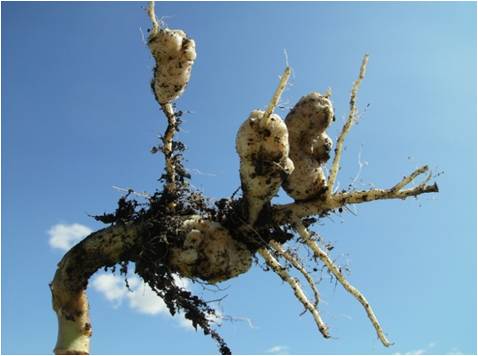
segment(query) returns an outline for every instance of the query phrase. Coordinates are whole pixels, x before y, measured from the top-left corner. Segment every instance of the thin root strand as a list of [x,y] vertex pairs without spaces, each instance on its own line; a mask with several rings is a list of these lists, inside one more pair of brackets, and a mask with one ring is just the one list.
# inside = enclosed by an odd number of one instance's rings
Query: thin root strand
[[155,6],[154,1],[150,1],[148,8],[148,16],[149,16],[152,23],[152,25],[151,36],[152,36],[156,35],[159,30],[160,27],[156,17],[155,10]]
[[334,185],[337,177],[338,172],[340,168],[340,163],[345,139],[351,128],[354,122],[357,115],[356,99],[357,95],[361,82],[365,78],[366,69],[368,61],[368,55],[365,55],[362,62],[360,70],[358,79],[354,83],[352,89],[350,101],[350,107],[347,120],[343,127],[341,132],[337,140],[334,159],[331,167],[330,172],[328,179],[327,186],[329,187],[328,192],[329,197],[332,194]]
[[288,81],[291,74],[291,69],[288,65],[281,76],[279,84],[275,91],[273,96],[270,101],[267,108],[262,117],[263,125],[263,126],[267,126],[267,123],[276,106],[277,106],[280,100],[282,94],[286,86]]
[[306,296],[301,287],[297,279],[290,276],[286,269],[278,262],[266,248],[262,248],[257,251],[264,259],[266,263],[274,272],[280,276],[282,280],[289,284],[293,290],[296,297],[303,305],[312,315],[322,335],[326,338],[330,338],[327,325],[323,321],[321,317],[317,308],[313,306]]
[[328,269],[347,291],[355,297],[363,306],[372,324],[376,331],[377,335],[384,346],[388,347],[392,345],[385,335],[372,308],[367,300],[361,292],[351,285],[327,254],[320,247],[316,242],[312,240],[309,232],[299,220],[295,224],[297,231],[305,243],[314,253],[314,255],[320,259]]
[[[397,192],[401,190],[404,187],[409,184],[418,176],[422,174],[423,174],[429,170],[428,165],[427,167],[426,165],[419,168],[413,172],[408,176],[404,177],[400,182],[393,187],[392,186],[391,191]],[[425,183],[431,178],[430,174],[429,177],[423,182]]]
[[172,156],[173,146],[173,139],[176,132],[176,124],[177,120],[171,103],[161,105],[162,110],[166,117],[168,122],[168,125],[164,134],[162,151],[164,155],[165,159],[166,171],[167,178],[166,185],[166,191],[171,194],[176,190],[175,183],[175,165],[174,160]]
[[314,301],[313,305],[316,307],[318,306],[320,299],[320,294],[315,283],[312,278],[310,274],[306,270],[302,264],[299,259],[296,258],[282,247],[282,245],[275,241],[271,240],[269,244],[278,254],[289,262],[296,269],[303,275],[313,292],[314,296]]

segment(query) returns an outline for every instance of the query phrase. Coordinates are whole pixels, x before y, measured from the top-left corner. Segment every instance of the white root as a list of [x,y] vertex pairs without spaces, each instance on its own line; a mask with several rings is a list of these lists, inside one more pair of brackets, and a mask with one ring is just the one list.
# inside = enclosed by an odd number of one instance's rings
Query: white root
[[[166,131],[163,137],[163,142],[162,151],[165,157],[166,177],[165,188],[168,193],[172,194],[176,191],[175,178],[175,168],[174,158],[172,154],[173,148],[173,138],[177,129],[177,119],[173,109],[172,102],[180,96],[184,91],[190,77],[192,66],[196,57],[195,42],[187,37],[185,33],[181,30],[173,30],[165,28],[160,28],[154,9],[154,1],[150,1],[148,9],[148,14],[152,23],[152,29],[148,39],[148,45],[156,62],[153,79],[151,84],[155,97],[167,119],[168,124]],[[174,208],[175,204],[171,201],[170,208]]]
[[301,98],[288,115],[285,120],[289,133],[290,153],[290,157],[294,163],[295,171],[284,181],[283,186],[288,195],[297,200],[306,200],[321,194],[325,191],[326,185],[326,180],[322,167],[329,158],[329,154],[332,147],[332,141],[325,131],[332,121],[334,116],[333,106],[328,96],[324,96],[317,92],[313,92]]
[[182,230],[185,235],[185,239],[182,246],[171,248],[170,253],[170,265],[180,273],[183,277],[199,278],[210,283],[215,283],[232,278],[249,270],[252,263],[252,255],[245,245],[233,239],[229,232],[218,223],[202,219],[200,216],[192,216],[183,223]]
[[365,55],[362,62],[360,70],[358,79],[354,82],[351,93],[349,113],[347,119],[337,140],[334,159],[331,167],[327,183],[328,188],[328,195],[331,196],[333,192],[333,188],[335,183],[340,166],[341,156],[343,151],[343,147],[345,139],[351,128],[356,119],[357,113],[356,99],[359,88],[362,81],[364,79],[368,62],[368,55]]
[[[330,156],[332,141],[325,131],[333,121],[334,113],[329,94],[312,93],[301,98],[284,122],[274,111],[286,86],[292,70],[287,66],[265,111],[254,110],[239,129],[236,140],[236,149],[240,157],[241,184],[248,213],[248,223],[241,221],[237,229],[253,231],[260,214],[282,185],[289,195],[296,200],[293,204],[272,206],[267,217],[270,221],[258,223],[257,228],[288,224],[294,225],[304,243],[323,263],[347,291],[361,303],[383,345],[390,346],[370,304],[360,291],[351,285],[327,254],[311,237],[301,218],[329,212],[347,205],[383,199],[403,199],[425,193],[438,191],[437,184],[427,185],[431,174],[416,187],[403,189],[420,175],[429,171],[427,166],[419,168],[390,189],[373,189],[366,191],[353,191],[334,194],[334,185],[339,171],[344,142],[357,116],[356,97],[365,73],[368,60],[367,54],[363,59],[358,79],[353,83],[348,117],[337,140],[334,159],[327,179],[322,171]],[[71,249],[62,259],[50,285],[53,308],[58,317],[59,329],[57,342],[54,352],[58,354],[89,354],[90,339],[92,334],[86,288],[90,276],[101,266],[111,266],[142,249],[142,237],[148,222],[136,224],[116,224],[92,234]],[[251,268],[253,256],[247,246],[234,238],[228,230],[220,224],[197,215],[187,216],[181,215],[182,223],[175,235],[166,237],[169,248],[165,265],[184,277],[201,279],[209,283],[216,283],[227,280],[246,272]],[[182,95],[189,81],[196,56],[195,42],[181,30],[161,28],[154,11],[154,2],[150,1],[148,12],[153,26],[148,39],[148,46],[156,62],[151,86],[156,99],[168,120],[168,126],[164,135],[162,151],[166,160],[166,178],[165,191],[174,197],[176,169],[173,157],[173,140],[179,121],[174,112],[173,102]],[[268,247],[302,274],[312,290],[315,300],[311,304],[297,278],[292,277],[267,248],[262,247],[257,251],[273,271],[292,288],[297,298],[313,317],[323,337],[330,338],[327,326],[322,319],[318,309],[320,295],[316,285],[299,258],[285,250],[278,242],[271,240]],[[179,217],[174,211],[175,202],[172,198],[169,215]],[[175,240],[178,236],[184,240]]]
[[367,315],[376,331],[377,335],[384,346],[388,347],[392,345],[385,335],[372,308],[367,300],[361,292],[350,284],[338,268],[329,257],[311,237],[310,233],[304,226],[299,219],[295,224],[296,229],[306,245],[313,251],[314,255],[324,263],[328,269],[347,291],[355,297],[362,305],[366,311]]
[[300,260],[284,249],[281,244],[273,240],[271,240],[269,244],[275,251],[278,254],[286,260],[296,269],[303,275],[312,290],[314,297],[314,301],[313,305],[316,307],[318,306],[320,299],[320,294],[314,281],[311,275],[307,272],[305,268],[302,264]]
[[409,197],[415,197],[421,194],[439,192],[437,183],[426,185],[432,175],[429,174],[425,180],[413,188],[405,189],[405,184],[409,183],[420,174],[429,173],[428,168],[422,167],[402,179],[402,181],[390,189],[373,189],[362,191],[356,191],[336,193],[326,199],[319,198],[306,201],[273,206],[273,219],[275,223],[280,224],[290,223],[290,217],[294,216],[298,218],[321,215],[335,209],[343,207],[350,204],[358,204],[377,200],[400,199],[405,199]]
[[161,104],[165,104],[170,103],[178,98],[183,92],[190,78],[192,66],[196,58],[195,42],[191,39],[181,30],[174,30],[166,28],[160,28],[154,13],[154,2],[151,2],[148,12],[153,24],[153,28],[148,39],[148,45],[156,62],[156,66],[154,72],[154,78],[152,82],[152,87],[157,101]]
[[[416,177],[428,171],[428,165],[427,167],[426,165],[421,167],[416,170],[411,174],[410,175],[403,178],[398,184],[391,188],[391,191],[397,192],[407,185],[411,183]],[[428,180],[428,179],[424,182],[425,184]]]
[[121,260],[120,257],[125,251],[138,243],[141,230],[141,226],[131,225],[115,225],[93,233],[69,250],[59,263],[53,280],[50,285],[53,307],[58,319],[58,331],[57,342],[54,350],[55,354],[73,354],[82,355],[89,354],[90,340],[92,333],[92,327],[89,315],[89,307],[86,289],[89,277],[100,267],[112,265]]
[[152,23],[151,35],[156,35],[159,30],[159,24],[157,20],[154,7],[155,7],[155,3],[154,1],[150,1],[148,9],[148,14]]
[[273,96],[269,103],[267,108],[264,114],[264,120],[263,118],[264,125],[267,125],[270,116],[273,112],[275,108],[278,104],[280,100],[282,94],[285,89],[286,86],[289,78],[291,74],[291,70],[289,66],[288,65],[281,76],[279,84],[275,91]]
[[312,315],[322,335],[327,338],[330,337],[328,332],[328,328],[322,319],[317,308],[309,301],[302,289],[297,279],[290,276],[286,269],[278,262],[266,248],[262,248],[257,251],[264,259],[267,265],[284,281],[290,285],[293,290],[296,297],[303,305]]
[[[165,160],[166,178],[165,187],[167,192],[171,194],[175,192],[176,188],[176,184],[175,170],[176,170],[174,158],[172,154],[173,150],[173,139],[176,132],[176,127],[177,119],[173,107],[171,103],[161,104],[161,107],[168,121],[168,125],[164,134],[163,139],[163,144],[162,151],[164,155]],[[174,202],[170,202],[170,207],[173,208],[175,204]]]

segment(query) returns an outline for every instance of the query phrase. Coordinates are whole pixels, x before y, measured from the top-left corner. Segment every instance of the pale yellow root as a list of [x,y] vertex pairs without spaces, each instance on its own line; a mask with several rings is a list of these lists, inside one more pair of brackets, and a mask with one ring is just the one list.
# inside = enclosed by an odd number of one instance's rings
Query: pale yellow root
[[352,89],[350,101],[350,107],[348,117],[337,140],[334,159],[331,167],[330,172],[328,179],[327,186],[329,187],[328,192],[329,197],[333,194],[334,186],[340,166],[340,162],[343,150],[344,141],[352,126],[355,121],[357,114],[356,99],[357,95],[361,82],[365,78],[366,69],[368,61],[368,55],[365,55],[362,62],[360,70],[358,79],[354,83]]
[[[427,167],[426,165],[419,168],[412,173],[408,176],[404,177],[398,184],[391,188],[391,191],[396,192],[397,192],[410,183],[418,176],[428,171],[428,165]],[[429,179],[425,180],[422,184],[426,183]],[[428,176],[431,177],[431,174]]]
[[275,108],[278,104],[282,94],[285,89],[286,86],[289,78],[291,74],[291,69],[287,66],[281,76],[279,84],[275,91],[273,96],[270,101],[266,110],[262,118],[263,126],[267,126],[270,116],[273,112]]
[[297,279],[290,276],[286,269],[274,258],[266,248],[262,248],[257,251],[264,259],[266,263],[274,272],[280,276],[282,280],[289,284],[293,290],[296,297],[303,305],[312,315],[321,333],[325,338],[329,338],[328,328],[322,319],[317,309],[312,304],[308,299],[302,289]]
[[328,269],[347,291],[355,297],[363,306],[382,344],[387,347],[392,345],[385,335],[372,308],[367,300],[362,293],[350,284],[330,258],[311,237],[309,232],[302,223],[301,221],[297,221],[295,224],[296,229],[306,245],[313,251],[314,255],[320,259],[324,263]]
[[291,254],[284,249],[281,244],[275,241],[271,240],[269,244],[276,252],[290,263],[291,263],[293,267],[299,271],[304,277],[312,290],[314,295],[314,301],[313,305],[316,307],[318,306],[320,299],[320,294],[314,281],[313,280],[311,275],[307,272],[305,268],[302,264],[299,259],[296,258]]
[[175,192],[176,188],[175,183],[175,166],[174,161],[172,155],[172,145],[174,136],[176,132],[176,117],[171,103],[160,105],[168,121],[168,125],[165,134],[164,134],[162,151],[164,155],[165,159],[166,173],[167,177],[166,186],[166,191],[171,194]]
[[148,8],[148,14],[152,23],[151,35],[156,35],[159,30],[159,24],[157,20],[154,7],[155,7],[155,5],[154,1],[150,1]]
[[[301,218],[312,216],[317,216],[330,211],[344,207],[350,204],[359,204],[377,200],[400,199],[405,199],[427,193],[434,193],[439,191],[437,183],[427,184],[432,176],[426,165],[416,170],[409,175],[405,177],[397,184],[391,188],[387,189],[380,189],[376,188],[368,190],[344,192],[336,193],[326,199],[319,198],[306,201],[303,201],[280,205],[273,206],[273,219],[276,224],[285,224],[290,223],[290,217]],[[411,188],[405,189],[405,184],[409,184],[419,175],[428,172],[428,176],[421,182],[417,185]]]

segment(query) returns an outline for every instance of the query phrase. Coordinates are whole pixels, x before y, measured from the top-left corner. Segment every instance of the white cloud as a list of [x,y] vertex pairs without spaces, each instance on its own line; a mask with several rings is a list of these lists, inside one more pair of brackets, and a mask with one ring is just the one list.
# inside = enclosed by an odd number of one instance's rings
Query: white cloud
[[175,274],[174,276],[173,274],[174,280],[176,285],[184,289],[189,289],[190,285],[190,281],[188,279],[182,278]]
[[128,291],[124,285],[124,281],[120,278],[111,274],[99,274],[93,279],[91,284],[94,289],[104,295],[108,301],[115,302],[115,307],[119,306],[126,295]]
[[220,325],[222,323],[224,316],[222,312],[216,308],[216,313],[214,314],[208,315],[208,319],[211,323]]
[[82,239],[93,232],[91,229],[83,225],[74,223],[70,225],[62,224],[58,224],[51,227],[48,231],[49,237],[50,235],[49,243],[51,247],[59,249],[66,251],[70,249],[74,245]]
[[288,347],[283,345],[275,345],[267,350],[267,351],[265,352],[274,354],[283,355],[288,354]]
[[[123,301],[127,301],[130,308],[142,314],[153,315],[157,315],[162,314],[166,316],[170,316],[169,311],[163,300],[145,283],[136,276],[128,276],[128,282],[130,290],[127,289],[123,278],[115,275],[105,273],[101,273],[93,277],[91,284],[94,290],[100,293],[109,301],[114,303],[113,307],[118,307]],[[174,317],[180,326],[190,330],[194,330],[191,322],[184,317],[184,314],[178,312]],[[189,288],[189,281],[175,276],[176,283],[184,288]]]
[[[177,316],[177,320],[180,326],[186,329],[187,330],[191,330],[191,331],[195,330],[194,328],[191,320],[185,318],[183,313],[179,313]],[[216,307],[216,313],[207,315],[207,319],[213,324],[220,325],[223,319],[223,313],[219,310]],[[184,279],[182,279],[180,283],[188,282],[185,284],[187,289],[189,285],[189,281]]]
[[92,285],[95,290],[104,296],[107,300],[115,303],[115,307],[119,306],[124,300],[128,300],[131,308],[143,314],[155,315],[163,312],[167,312],[166,306],[161,298],[157,296],[155,292],[146,284],[140,281],[136,276],[128,277],[128,282],[130,290],[126,287],[124,279],[118,276],[113,275],[111,274],[103,273],[95,276],[92,281]]
[[180,326],[185,329],[193,332],[194,328],[191,320],[185,318],[183,313],[182,313],[177,316],[177,320]]
[[448,354],[449,355],[463,355],[464,353],[457,347],[453,347]]
[[433,348],[437,345],[436,344],[435,342],[429,342],[427,346],[425,347],[419,348],[415,350],[409,351],[404,353],[400,353],[400,352],[393,354],[396,355],[423,355],[428,353],[429,355],[431,352],[430,348],[431,349]]
[[394,355],[421,355],[425,354],[426,350],[427,349],[417,349],[415,350],[410,351],[403,353],[399,353],[401,352],[394,353]]
[[[140,313],[145,314],[154,315],[168,312],[167,308],[163,300],[145,283],[141,283],[137,277],[132,277],[134,278],[128,279],[132,292],[127,292],[126,296],[129,300],[129,306]],[[133,287],[134,284],[136,288]]]

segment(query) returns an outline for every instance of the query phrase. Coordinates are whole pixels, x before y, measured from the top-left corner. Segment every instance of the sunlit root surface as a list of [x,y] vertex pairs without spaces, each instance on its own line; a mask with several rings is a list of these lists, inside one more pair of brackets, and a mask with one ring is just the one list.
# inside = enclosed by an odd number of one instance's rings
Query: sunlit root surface
[[[320,314],[321,302],[319,287],[309,270],[326,270],[363,308],[378,338],[385,347],[391,345],[372,307],[363,294],[346,279],[341,267],[330,258],[327,246],[322,246],[310,228],[321,217],[342,211],[350,205],[386,199],[404,199],[438,191],[437,183],[429,184],[432,175],[427,166],[420,167],[388,188],[376,188],[364,191],[344,190],[337,192],[334,188],[340,168],[345,139],[357,118],[357,96],[360,85],[365,76],[368,59],[366,54],[360,67],[359,74],[352,87],[349,112],[340,134],[334,143],[326,131],[334,121],[334,110],[330,95],[313,92],[303,96],[283,120],[274,111],[287,85],[292,69],[286,68],[265,110],[254,109],[239,128],[235,142],[240,161],[239,171],[243,196],[224,198],[214,202],[192,188],[182,158],[185,146],[173,137],[180,127],[182,112],[176,110],[173,103],[184,91],[190,78],[193,63],[196,58],[195,43],[182,31],[159,27],[152,2],[148,11],[152,24],[148,45],[156,64],[151,86],[155,97],[167,120],[168,125],[158,144],[150,152],[163,154],[165,162],[164,174],[160,178],[164,186],[151,195],[141,194],[147,201],[139,202],[132,198],[136,193],[130,189],[119,201],[115,212],[94,217],[109,226],[93,233],[71,249],[60,262],[51,285],[53,308],[58,318],[58,335],[55,354],[89,354],[92,331],[86,290],[90,276],[99,269],[118,265],[126,276],[129,261],[135,263],[135,271],[165,303],[172,315],[180,312],[217,343],[220,354],[232,353],[211,322],[218,315],[209,304],[177,284],[178,276],[207,284],[216,284],[247,273],[255,261],[265,265],[287,284],[298,301],[312,318],[323,337],[328,338],[333,334]],[[294,201],[287,204],[272,204],[273,199],[281,186]],[[326,166],[333,154],[333,158],[328,170]],[[296,253],[299,247],[308,253]]]

